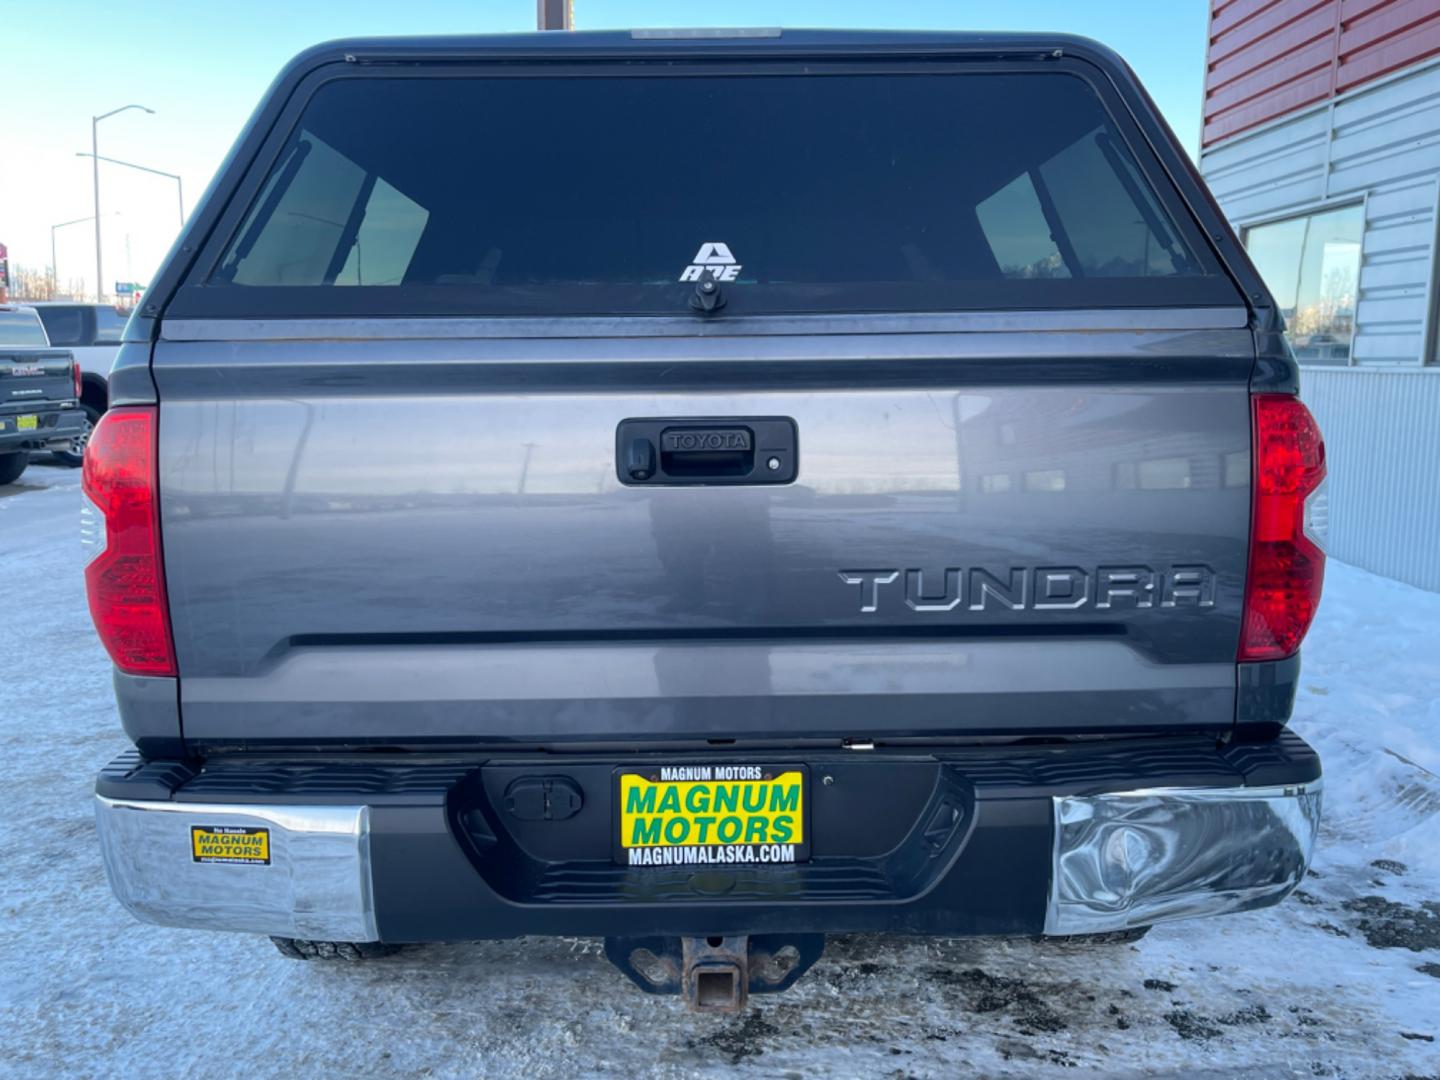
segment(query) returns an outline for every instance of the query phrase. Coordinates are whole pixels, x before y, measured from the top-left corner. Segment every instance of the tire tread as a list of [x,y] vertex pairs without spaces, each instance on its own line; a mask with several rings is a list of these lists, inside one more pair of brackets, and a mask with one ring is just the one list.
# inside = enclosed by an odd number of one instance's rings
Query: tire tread
[[383,958],[399,952],[399,946],[378,942],[338,942],[288,938],[272,936],[271,940],[282,956],[298,960],[340,960],[353,962]]

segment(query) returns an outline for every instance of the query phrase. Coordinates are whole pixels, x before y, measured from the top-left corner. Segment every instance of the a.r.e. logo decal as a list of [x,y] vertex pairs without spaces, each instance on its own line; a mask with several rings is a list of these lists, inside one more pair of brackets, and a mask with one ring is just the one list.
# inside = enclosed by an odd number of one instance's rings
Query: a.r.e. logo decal
[[211,826],[191,826],[192,858],[195,863],[208,863],[250,865],[266,865],[270,864],[269,829],[261,827]]
[[719,242],[704,242],[700,246],[691,264],[685,268],[679,278],[679,282],[701,282],[707,274],[717,282],[732,282],[736,280],[742,267],[735,259],[727,244]]

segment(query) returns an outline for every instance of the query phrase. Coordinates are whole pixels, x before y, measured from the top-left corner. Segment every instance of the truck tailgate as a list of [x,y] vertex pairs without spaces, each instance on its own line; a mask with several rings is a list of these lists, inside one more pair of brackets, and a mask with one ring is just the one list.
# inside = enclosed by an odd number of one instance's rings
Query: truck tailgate
[[[163,537],[186,739],[229,745],[332,742],[394,746],[511,742],[882,739],[1229,727],[1234,718],[1235,668],[1249,524],[1251,339],[1243,311],[1218,309],[1103,319],[1015,315],[967,333],[729,333],[482,337],[462,320],[434,321],[411,337],[349,323],[350,340],[296,334],[170,323],[152,361],[163,406],[159,446]],[[631,486],[617,470],[617,425],[635,418],[785,417],[795,421],[799,474],[787,485]]]
[[41,404],[51,406],[60,401],[73,401],[76,397],[72,355],[68,350],[48,349],[0,349],[0,414],[12,416]]

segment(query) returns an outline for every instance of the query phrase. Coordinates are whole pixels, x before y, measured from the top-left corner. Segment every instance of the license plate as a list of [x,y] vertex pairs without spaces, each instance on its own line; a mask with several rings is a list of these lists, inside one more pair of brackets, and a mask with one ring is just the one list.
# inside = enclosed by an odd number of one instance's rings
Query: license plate
[[808,860],[810,848],[808,809],[808,769],[802,765],[673,765],[615,770],[616,861],[629,866],[761,865],[788,864]]
[[24,431],[38,429],[39,416],[35,415],[22,415],[17,418],[17,430]]

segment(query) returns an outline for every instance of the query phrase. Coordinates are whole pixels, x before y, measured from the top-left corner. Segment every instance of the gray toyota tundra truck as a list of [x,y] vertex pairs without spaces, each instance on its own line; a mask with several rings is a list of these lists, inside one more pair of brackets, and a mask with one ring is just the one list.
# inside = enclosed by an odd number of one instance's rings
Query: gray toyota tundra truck
[[96,792],[100,842],[114,893],[138,918],[167,925],[270,935],[288,956],[378,956],[403,943],[544,935],[593,935],[638,987],[718,1010],[790,985],[819,955],[828,932],[1131,938],[1156,922],[1275,905],[1306,873],[1320,814],[1318,757],[1288,726],[1304,637],[1321,594],[1324,455],[1273,300],[1134,74],[1103,46],[1069,36],[767,31],[622,32],[333,42],[304,53],[283,71],[243,132],[129,325],[84,466],[88,595],[133,749],[101,771]]

